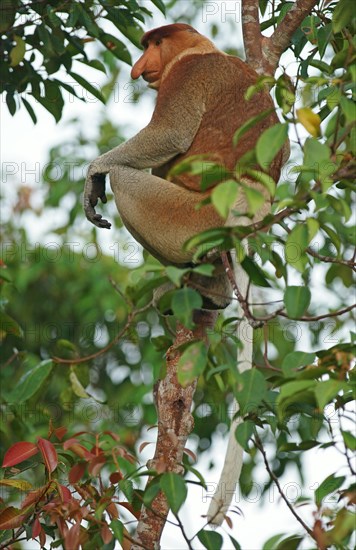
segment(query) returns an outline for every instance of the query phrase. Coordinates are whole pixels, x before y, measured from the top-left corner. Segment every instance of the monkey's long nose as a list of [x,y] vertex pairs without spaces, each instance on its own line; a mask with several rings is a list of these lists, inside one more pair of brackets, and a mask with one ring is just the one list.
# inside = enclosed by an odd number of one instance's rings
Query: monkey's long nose
[[131,73],[131,77],[132,79],[136,79],[140,77],[144,71],[146,66],[146,62],[145,55],[142,55],[134,65],[132,68]]

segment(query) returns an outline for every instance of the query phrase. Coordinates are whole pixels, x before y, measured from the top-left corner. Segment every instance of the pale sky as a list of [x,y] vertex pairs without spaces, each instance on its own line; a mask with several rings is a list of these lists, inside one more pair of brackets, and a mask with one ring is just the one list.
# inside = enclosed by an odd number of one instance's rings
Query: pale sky
[[[1,107],[1,159],[3,171],[2,185],[11,184],[5,192],[13,201],[15,197],[15,182],[35,187],[40,186],[39,175],[47,159],[47,153],[50,148],[69,137],[71,129],[67,122],[75,116],[82,120],[83,128],[94,136],[96,125],[99,121],[99,113],[104,107],[97,101],[90,97],[88,103],[83,103],[77,100],[65,105],[63,118],[59,124],[55,123],[53,117],[40,106],[35,108],[39,123],[34,125],[23,107],[13,118],[8,113],[4,98]],[[225,532],[233,535],[240,543],[243,550],[259,550],[267,539],[274,534],[286,532],[291,534],[300,532],[299,525],[279,498],[276,488],[270,495],[262,509],[259,502],[260,486],[267,478],[261,457],[261,466],[257,474],[255,493],[247,499],[241,498],[234,501],[242,509],[244,517],[231,514],[234,524],[233,532],[226,525]],[[328,463],[325,459],[326,455],[322,450],[310,450],[306,455],[308,459],[305,464],[306,483],[304,495],[311,497],[316,483],[320,483],[328,475],[336,471],[336,464],[340,463],[340,455],[328,449]],[[208,29],[213,20],[219,23],[226,17],[227,36],[223,36],[224,44],[236,45],[236,36],[231,33],[231,27],[238,18],[238,2],[206,2],[206,11],[201,13],[198,29],[204,34],[204,28]],[[140,112],[133,111],[129,103],[118,102],[110,104],[108,108],[113,119],[123,124],[129,124],[126,135],[132,135],[150,120],[152,112],[151,102],[144,97]],[[208,503],[204,501],[201,488],[190,486],[190,493],[182,513],[182,518],[188,533],[195,533],[204,522],[199,520],[199,516],[207,511]],[[223,460],[227,441],[220,436],[216,436],[211,454],[206,452],[196,467],[203,473],[207,482],[217,483]],[[39,223],[37,217],[28,215],[28,230],[34,242],[39,241],[46,244],[48,237],[48,225],[44,219]],[[166,526],[161,546],[166,550],[183,550],[187,544],[179,537],[179,529]],[[289,497],[292,501],[301,494],[297,473],[291,468],[281,481]],[[129,83],[129,67],[125,66],[124,71],[120,78],[119,84],[124,93],[131,90],[123,87]],[[156,9],[153,23],[147,22],[147,28],[169,23]],[[309,506],[305,509],[299,508],[297,512],[310,522],[312,517]],[[109,247],[114,237],[113,232],[105,232],[105,246]],[[212,456],[220,467],[208,472],[207,467]],[[153,446],[148,446],[142,454],[147,459],[151,457]],[[97,71],[92,71],[93,81],[98,82],[103,78]],[[143,440],[154,440],[154,431],[149,431]],[[137,59],[139,51],[132,47],[133,60]],[[30,550],[35,550],[34,542],[23,545]],[[226,550],[233,548],[226,535]],[[204,547],[195,539],[194,548],[199,549]],[[4,177],[4,168],[7,175],[14,173],[14,179]],[[231,13],[223,13],[222,8],[224,4]],[[189,1],[182,1],[180,5],[189,7]],[[303,544],[302,549],[310,548],[310,544]],[[149,97],[154,96],[154,92],[148,91]],[[92,228],[88,226],[88,235]],[[6,216],[6,200],[4,211]]]

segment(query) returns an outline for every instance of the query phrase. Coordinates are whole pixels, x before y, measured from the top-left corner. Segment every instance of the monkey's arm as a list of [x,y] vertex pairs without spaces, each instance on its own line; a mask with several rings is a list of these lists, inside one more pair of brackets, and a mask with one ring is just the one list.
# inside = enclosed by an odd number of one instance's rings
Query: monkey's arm
[[99,198],[105,203],[106,199],[105,190],[105,175],[117,166],[128,166],[140,170],[158,167],[164,164],[177,155],[186,152],[190,146],[199,128],[204,112],[204,103],[197,89],[197,85],[193,86],[194,80],[190,74],[188,79],[186,71],[179,75],[176,70],[174,78],[181,82],[179,86],[168,75],[160,89],[157,104],[151,122],[134,137],[93,161],[89,167],[84,192],[84,209],[87,217],[91,222],[99,227],[110,228],[110,223],[94,211]]

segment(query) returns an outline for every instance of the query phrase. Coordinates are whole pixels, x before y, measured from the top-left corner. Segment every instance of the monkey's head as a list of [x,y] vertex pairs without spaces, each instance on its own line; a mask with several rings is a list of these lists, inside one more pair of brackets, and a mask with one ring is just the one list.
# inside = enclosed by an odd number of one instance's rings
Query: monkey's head
[[211,41],[202,35],[188,24],[177,23],[160,27],[149,31],[144,34],[141,40],[144,50],[143,54],[134,65],[131,71],[131,78],[136,79],[142,76],[151,88],[158,90],[160,85],[163,72],[167,65],[176,58],[179,59],[180,54],[189,50],[189,53],[206,53],[217,50]]

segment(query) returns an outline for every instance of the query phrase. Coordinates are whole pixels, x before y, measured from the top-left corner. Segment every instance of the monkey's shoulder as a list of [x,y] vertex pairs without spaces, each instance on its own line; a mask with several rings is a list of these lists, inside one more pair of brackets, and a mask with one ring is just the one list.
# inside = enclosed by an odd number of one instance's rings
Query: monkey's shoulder
[[250,84],[254,83],[258,77],[257,73],[251,67],[238,57],[229,55],[222,52],[218,51],[207,53],[198,54],[200,53],[186,55],[179,59],[174,65],[174,74],[184,75],[188,78],[198,77],[208,77],[211,82],[220,78],[226,80],[240,80],[242,79]]

